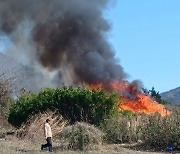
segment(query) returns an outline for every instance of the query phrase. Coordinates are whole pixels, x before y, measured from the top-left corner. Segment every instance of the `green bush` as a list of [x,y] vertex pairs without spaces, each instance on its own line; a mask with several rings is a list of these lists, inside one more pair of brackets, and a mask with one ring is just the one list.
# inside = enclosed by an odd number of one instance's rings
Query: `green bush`
[[92,125],[86,123],[78,122],[73,125],[65,127],[61,133],[60,134],[60,142],[61,148],[67,150],[67,149],[78,150],[85,150],[92,149],[94,145],[101,145],[103,141],[103,139],[104,133],[99,130],[99,129]]
[[40,93],[36,94],[31,94],[28,96],[23,97],[19,99],[16,103],[12,105],[10,109],[8,121],[13,125],[18,127],[24,122],[26,122],[30,115],[37,114],[37,113],[45,111],[48,109],[53,110],[59,110],[60,114],[67,118],[71,123],[78,121],[84,121],[88,122],[92,124],[99,124],[100,122],[104,117],[105,116],[113,114],[116,110],[115,107],[117,100],[117,98],[115,94],[108,94],[102,90],[101,89],[97,90],[90,90],[86,88],[72,88],[62,87],[64,88],[53,89],[49,88],[41,91]]

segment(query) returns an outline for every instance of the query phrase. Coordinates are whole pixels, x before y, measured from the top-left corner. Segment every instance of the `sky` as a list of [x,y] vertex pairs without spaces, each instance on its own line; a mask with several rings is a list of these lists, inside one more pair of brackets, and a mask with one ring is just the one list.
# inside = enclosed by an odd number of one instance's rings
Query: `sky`
[[[179,8],[180,4],[180,0],[113,0],[114,3],[111,3],[111,7],[109,7],[105,13],[105,16],[109,21],[112,27],[111,31],[107,35],[110,42],[116,53],[116,58],[119,59],[120,63],[124,68],[124,71],[129,74],[128,80],[130,81],[138,79],[142,81],[145,88],[150,89],[153,87],[160,92],[164,92],[175,88],[180,86],[180,68],[179,70],[180,62],[180,29],[180,10]],[[0,51],[3,51],[6,47],[8,43],[8,38],[4,37],[0,37]]]
[[180,28],[180,10],[179,8],[180,4],[180,0],[117,0],[115,4],[105,13],[106,18],[107,18],[112,26],[112,29],[108,35],[109,38],[116,53],[116,57],[120,60],[120,64],[124,67],[125,72],[129,73],[129,81],[138,79],[142,81],[145,88],[150,89],[154,86],[156,91],[163,92],[173,89],[180,86]]

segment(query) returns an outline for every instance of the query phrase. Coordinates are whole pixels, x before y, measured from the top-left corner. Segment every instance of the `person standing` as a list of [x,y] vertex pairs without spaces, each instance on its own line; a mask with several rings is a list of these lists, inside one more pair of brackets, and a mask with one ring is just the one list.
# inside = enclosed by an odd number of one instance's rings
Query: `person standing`
[[41,146],[41,150],[43,150],[43,149],[48,147],[49,151],[52,152],[52,133],[50,125],[50,119],[46,119],[46,122],[44,126],[44,132],[47,143],[46,144],[42,144]]

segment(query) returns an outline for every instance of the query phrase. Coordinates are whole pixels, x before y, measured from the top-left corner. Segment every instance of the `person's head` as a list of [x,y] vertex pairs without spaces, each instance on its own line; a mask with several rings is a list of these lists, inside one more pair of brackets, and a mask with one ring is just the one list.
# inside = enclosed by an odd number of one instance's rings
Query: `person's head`
[[46,119],[46,123],[49,123],[50,125],[50,119]]

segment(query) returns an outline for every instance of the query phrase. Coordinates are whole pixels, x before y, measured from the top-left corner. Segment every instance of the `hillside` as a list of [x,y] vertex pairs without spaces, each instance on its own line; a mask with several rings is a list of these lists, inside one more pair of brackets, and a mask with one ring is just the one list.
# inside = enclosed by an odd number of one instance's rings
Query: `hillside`
[[166,92],[162,93],[161,94],[162,99],[166,100],[172,103],[172,104],[176,104],[180,105],[180,87],[177,87],[177,88],[170,90]]

